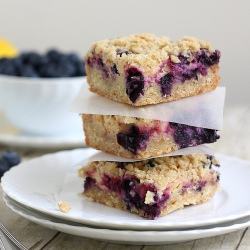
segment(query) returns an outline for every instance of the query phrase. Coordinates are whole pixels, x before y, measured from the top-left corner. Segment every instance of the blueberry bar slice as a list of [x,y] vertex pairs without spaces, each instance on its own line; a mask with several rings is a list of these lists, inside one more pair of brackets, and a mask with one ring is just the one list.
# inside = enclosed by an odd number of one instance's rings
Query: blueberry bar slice
[[216,130],[191,126],[170,122],[123,116],[115,115],[82,114],[83,125],[85,134],[85,140],[87,145],[93,148],[116,155],[128,158],[141,159],[153,157],[171,152],[179,149],[208,143],[212,143],[216,141],[220,138]]
[[171,101],[186,97],[204,93],[215,89],[218,85],[220,78],[218,74],[219,68],[220,54],[220,50],[212,50],[211,43],[200,40],[194,37],[184,37],[176,42],[172,41],[167,37],[157,37],[152,34],[135,34],[130,36],[114,39],[108,39],[99,41],[93,44],[85,56],[85,66],[90,90],[118,102],[125,103],[136,106],[140,106],[145,105]]
[[112,162],[98,161],[92,162],[78,171],[80,177],[84,179],[84,188],[83,195],[93,201],[105,204],[111,207],[137,214],[142,217],[150,219],[155,219],[176,210],[184,208],[184,206],[199,204],[208,201],[215,193],[219,187],[220,176],[218,171],[214,170],[215,166],[219,166],[218,160],[212,156],[203,154],[192,154],[190,155],[165,157],[127,163],[125,162]]

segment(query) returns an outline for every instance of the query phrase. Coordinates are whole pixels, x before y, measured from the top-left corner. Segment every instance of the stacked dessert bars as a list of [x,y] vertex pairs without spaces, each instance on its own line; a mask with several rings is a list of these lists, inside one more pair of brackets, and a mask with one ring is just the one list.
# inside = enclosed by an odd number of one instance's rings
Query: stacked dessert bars
[[[212,155],[200,154],[193,154],[173,156],[161,156],[164,154],[184,148],[214,142],[220,138],[216,130],[171,122],[118,115],[81,114],[82,117],[87,146],[122,157],[134,159],[134,161],[123,162],[109,161],[94,161],[79,169],[79,176],[84,178],[84,195],[94,201],[134,213],[145,218],[154,219],[186,206],[205,202],[211,198],[219,187],[219,174],[213,167],[219,167],[219,161]],[[126,37],[99,41],[92,45],[85,58],[85,63],[88,83],[91,91],[115,101],[138,108],[173,101],[208,92],[216,89],[220,79],[218,75],[220,55],[218,50],[213,51],[210,43],[202,41],[192,37],[185,37],[175,43],[166,37],[157,37],[151,34],[136,34]]]

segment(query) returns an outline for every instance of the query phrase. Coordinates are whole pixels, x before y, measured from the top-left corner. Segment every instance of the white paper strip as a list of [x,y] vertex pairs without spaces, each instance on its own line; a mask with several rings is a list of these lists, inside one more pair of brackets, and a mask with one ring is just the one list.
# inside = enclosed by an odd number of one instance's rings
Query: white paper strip
[[149,119],[160,120],[179,123],[199,127],[221,130],[223,125],[223,111],[225,95],[225,87],[219,87],[215,90],[208,93],[182,99],[167,103],[162,103],[154,105],[150,105],[139,107],[134,107],[130,105],[116,102],[102,96],[96,94],[89,91],[89,85],[84,83],[78,95],[70,107],[70,111],[78,113],[91,114],[116,115],[134,117]]
[[[129,162],[142,161],[128,158],[121,157],[93,149],[93,153],[82,161],[75,165],[81,167],[83,166],[90,162],[97,161],[106,161],[125,162]],[[147,159],[160,157],[169,156],[179,155],[196,154],[203,154],[214,155],[214,151],[210,148],[204,145],[199,145],[197,146],[185,148],[162,155],[148,158]]]

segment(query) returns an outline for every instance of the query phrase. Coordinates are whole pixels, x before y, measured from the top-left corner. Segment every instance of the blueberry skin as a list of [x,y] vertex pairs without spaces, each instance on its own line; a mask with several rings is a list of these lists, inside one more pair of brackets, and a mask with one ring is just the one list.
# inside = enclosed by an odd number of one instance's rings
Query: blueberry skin
[[139,97],[139,96],[144,94],[144,77],[141,71],[138,69],[134,67],[131,67],[127,69],[126,74],[126,93],[133,104],[134,103],[135,103]]
[[76,62],[75,63],[75,76],[86,76],[85,65],[84,61],[80,61],[80,60]]
[[19,74],[18,74],[19,76],[28,77],[39,77],[39,75],[36,71],[34,67],[31,65],[22,65],[19,69]]
[[174,136],[175,143],[179,145],[179,148],[185,148],[190,146],[194,146],[206,143],[212,143],[216,141],[216,140],[220,138],[220,136],[218,135],[216,130],[203,128],[195,127],[177,123],[169,122],[169,127],[174,131],[173,134],[173,138]]
[[6,152],[4,152],[2,156],[2,159],[8,163],[9,167],[10,168],[17,165],[21,162],[21,158],[20,157],[17,153],[8,151]]
[[4,173],[10,169],[10,167],[8,163],[5,159],[1,158],[0,159],[0,179],[2,177]]
[[53,61],[55,62],[60,61],[61,55],[62,55],[58,50],[54,49],[50,49],[49,52],[48,50],[45,56],[48,58],[49,61]]
[[126,131],[122,131],[118,133],[117,132],[116,138],[117,136],[117,143],[130,152],[135,155],[136,155],[138,150],[145,150],[147,146],[147,142],[149,137],[149,134],[146,132],[140,131],[140,130],[137,126],[133,125]]
[[7,75],[17,76],[18,74],[15,66],[11,59],[5,58],[1,58],[0,61],[0,74]]
[[68,63],[61,61],[63,62],[51,62],[48,64],[43,66],[41,69],[40,73],[42,77],[54,78],[59,77],[70,77],[75,75],[75,69],[72,63]]

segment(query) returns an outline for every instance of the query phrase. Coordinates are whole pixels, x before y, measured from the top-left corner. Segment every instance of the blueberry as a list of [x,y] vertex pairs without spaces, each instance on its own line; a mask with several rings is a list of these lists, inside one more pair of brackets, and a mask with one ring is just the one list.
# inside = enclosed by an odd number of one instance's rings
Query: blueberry
[[58,50],[54,49],[49,49],[51,50],[47,51],[46,56],[50,62],[51,61],[56,62],[60,60],[61,56],[61,54]]
[[50,77],[54,78],[55,77],[70,77],[74,75],[75,73],[75,67],[70,63],[65,62],[61,61],[63,62],[52,62],[47,65],[45,65],[42,67],[41,68],[41,76],[50,78]]
[[169,125],[172,130],[174,130],[173,135],[175,141],[179,146],[179,148],[186,148],[186,147],[198,145],[206,143],[212,143],[216,141],[216,140],[220,138],[220,136],[218,135],[216,130],[203,128],[195,127],[182,124],[174,123],[170,122]]
[[36,52],[31,51],[29,52],[23,52],[17,57],[12,59],[6,58],[0,58],[0,74],[17,76],[32,77],[63,77],[86,76],[84,61],[79,58],[77,54],[73,53],[65,54],[55,49],[52,49],[47,51],[46,55],[41,55]]
[[123,54],[127,54],[125,55],[131,54],[135,54],[131,51],[125,50],[118,50],[116,51],[117,55],[119,55],[121,58]]
[[116,64],[114,64],[112,68],[111,66],[111,71],[114,73],[119,75],[119,72],[116,66]]
[[216,180],[216,182],[220,181],[220,175],[221,174],[217,173]]
[[195,70],[190,70],[190,71],[186,73],[186,72],[182,74],[182,82],[184,82],[186,80],[190,80],[192,78],[196,78],[194,79],[198,80],[198,74],[197,76],[198,69],[193,69]]
[[149,137],[149,134],[145,132],[141,132],[137,126],[133,125],[126,131],[123,131],[118,133],[117,136],[117,140],[118,144],[122,146],[123,148],[127,150],[133,154],[136,154],[138,150],[138,149],[143,150],[145,150],[147,146],[147,142]]
[[0,61],[0,74],[9,75],[16,76],[17,74],[16,68],[14,64],[13,63],[12,59],[5,58],[1,58]]
[[[126,208],[129,210],[135,208],[142,213],[142,216],[148,218],[153,219],[157,218],[160,214],[162,208],[166,201],[170,196],[168,192],[169,191],[164,191],[162,197],[160,198],[157,193],[157,188],[152,184],[141,183],[138,179],[133,176],[128,175],[124,175],[122,179],[121,184],[122,190],[125,190],[124,197],[125,202],[126,204]],[[144,203],[146,195],[148,191],[155,193],[154,200],[151,204],[146,204]]]
[[75,76],[84,76],[86,75],[85,68],[85,63],[83,59],[82,61],[76,53],[71,53],[67,55],[67,60],[73,64],[75,68]]
[[130,67],[132,68],[128,68],[126,72],[126,93],[129,97],[130,100],[134,103],[136,102],[139,97],[139,96],[144,94],[144,77],[141,71],[134,67]]
[[204,65],[209,67],[210,66],[215,64],[219,62],[220,56],[220,51],[216,50],[210,55],[210,53],[206,50],[202,49],[198,55],[198,61],[199,61]]
[[68,60],[72,62],[73,63],[78,63],[80,61],[79,56],[75,53],[71,53],[67,55]]
[[97,60],[97,64],[101,67],[104,67],[105,66],[103,62],[102,58],[98,58]]
[[178,55],[180,62],[174,63],[169,59],[167,63],[168,67],[170,68],[170,72],[169,72],[161,78],[159,83],[161,86],[161,92],[163,97],[171,95],[172,85],[177,82],[183,82],[194,78],[198,81],[198,74],[205,76],[207,72],[208,67],[218,63],[220,58],[220,53],[217,49],[215,52],[211,53],[205,49],[201,49],[194,57],[190,62],[187,56],[183,56],[182,54]]
[[34,67],[39,66],[39,65],[44,63],[45,59],[43,56],[35,52],[25,52],[21,53],[21,54],[19,58],[21,59],[23,64],[26,64],[34,66]]
[[86,76],[85,66],[84,61],[79,61],[75,62],[75,76]]
[[23,64],[25,65],[20,66],[19,71],[19,76],[28,77],[39,77],[39,75],[36,71],[32,65],[27,65]]
[[15,166],[19,164],[21,160],[19,155],[17,153],[8,151],[4,153],[3,152],[2,159],[3,159],[8,163],[9,167],[11,167]]
[[168,73],[160,79],[161,87],[161,92],[164,97],[165,97],[171,94],[172,84],[173,78],[174,78],[172,73]]
[[96,184],[96,180],[90,177],[88,177],[85,179],[84,186],[84,190],[86,190],[90,188]]
[[5,159],[1,158],[0,159],[0,179],[2,177],[4,173],[10,169],[10,167],[8,163]]
[[101,57],[97,57],[96,60],[97,66],[102,72],[102,77],[104,78],[108,78],[109,76],[108,70]]
[[[159,216],[162,208],[165,204],[166,200],[170,197],[169,191],[165,189],[160,199],[157,193],[157,189],[155,185],[151,183],[140,183],[140,180],[134,176],[130,175],[131,174],[126,174],[121,177],[112,177],[106,174],[102,176],[101,184],[111,191],[116,193],[123,201],[126,205],[126,209],[129,210],[136,209],[140,212],[141,216],[149,218],[154,219]],[[90,177],[86,177],[84,187],[86,191],[91,186],[96,184],[96,181]],[[148,191],[154,193],[154,201],[150,204],[145,204],[145,198]],[[127,163],[119,163],[118,166],[122,168],[126,168]]]

